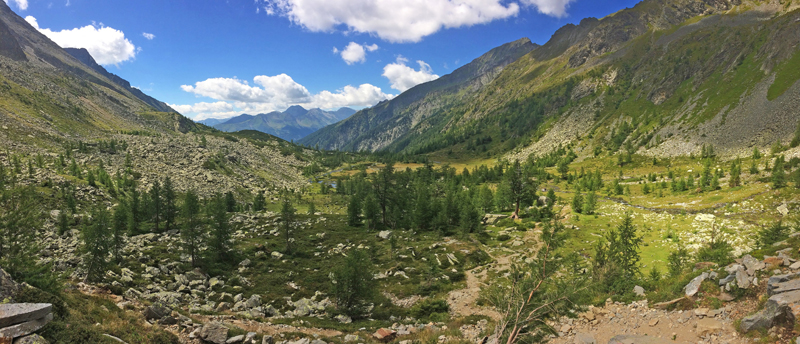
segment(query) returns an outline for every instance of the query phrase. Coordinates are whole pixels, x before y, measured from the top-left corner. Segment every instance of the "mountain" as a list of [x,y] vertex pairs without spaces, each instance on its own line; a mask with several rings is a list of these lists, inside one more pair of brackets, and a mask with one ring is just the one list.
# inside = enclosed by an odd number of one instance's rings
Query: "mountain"
[[196,125],[164,104],[131,87],[128,82],[108,72],[96,63],[85,50],[64,50],[33,27],[15,13],[3,2],[0,6],[0,118],[4,129],[0,134],[0,142],[61,146],[64,139],[97,137],[122,131],[150,132],[177,131],[185,132],[196,129]]
[[196,122],[199,123],[204,124],[204,125],[213,127],[213,126],[217,124],[223,123],[228,120],[226,119],[209,118],[202,120]]
[[628,143],[643,154],[666,156],[698,154],[704,144],[714,146],[719,154],[744,154],[753,148],[769,146],[778,141],[788,143],[798,124],[800,57],[798,50],[800,39],[800,4],[771,1],[715,0],[645,0],[635,6],[600,19],[588,18],[575,25],[569,24],[556,31],[547,43],[509,62],[495,74],[481,78],[482,83],[469,87],[461,83],[461,93],[432,90],[434,83],[453,78],[460,71],[414,88],[389,101],[361,111],[347,120],[325,128],[303,139],[300,143],[329,148],[398,152],[411,154],[434,153],[469,157],[506,155],[515,159],[545,153],[561,145],[571,144],[586,154],[608,152],[612,154]]
[[451,73],[432,81],[415,86],[391,100],[381,102],[370,108],[362,110],[343,121],[324,128],[301,140],[301,143],[312,146],[317,145],[324,149],[362,150],[379,150],[384,148],[409,134],[410,130],[427,119],[445,111],[451,106],[460,102],[474,94],[494,79],[509,64],[539,47],[525,38],[495,48]]
[[65,48],[64,50],[74,57],[100,74],[104,76],[116,84],[124,88],[138,98],[158,111],[165,112],[176,112],[165,103],[157,100],[145,94],[137,88],[131,86],[129,82],[114,74],[108,72],[105,68],[98,64],[96,62],[89,52],[84,48]]
[[315,131],[327,125],[335,123],[347,118],[357,111],[345,107],[333,112],[325,111],[317,108],[308,110],[300,106],[295,105],[290,107],[283,112],[273,112],[265,114],[252,115],[244,114],[219,123],[212,124],[213,128],[228,132],[234,132],[244,130],[255,130],[270,134],[279,137],[288,141],[293,140],[298,140]]

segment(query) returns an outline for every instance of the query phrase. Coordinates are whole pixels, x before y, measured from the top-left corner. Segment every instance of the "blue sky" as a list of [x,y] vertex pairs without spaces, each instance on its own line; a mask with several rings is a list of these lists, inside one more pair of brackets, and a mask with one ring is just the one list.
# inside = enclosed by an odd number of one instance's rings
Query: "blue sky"
[[555,30],[568,23],[576,24],[584,17],[602,17],[635,4],[635,0],[243,0],[136,0],[6,0],[11,8],[62,46],[84,47],[111,72],[119,75],[152,96],[171,105],[184,114],[197,119],[282,110],[291,105],[328,108],[348,106],[358,109],[396,95],[418,83],[449,73],[496,46],[525,37],[543,45]]

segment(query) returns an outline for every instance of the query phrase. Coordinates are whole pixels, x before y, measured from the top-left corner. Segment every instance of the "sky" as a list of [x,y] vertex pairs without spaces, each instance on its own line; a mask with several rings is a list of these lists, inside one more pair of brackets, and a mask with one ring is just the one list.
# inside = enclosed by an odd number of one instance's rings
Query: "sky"
[[636,4],[636,0],[150,0],[4,0],[19,15],[62,47],[86,48],[98,63],[148,94],[170,105],[179,112],[196,120],[281,111],[293,105],[334,110],[344,106],[360,109],[394,97],[415,85],[446,75],[497,46],[526,37],[535,43],[544,44],[557,29],[569,23],[578,24],[585,17],[600,18]]

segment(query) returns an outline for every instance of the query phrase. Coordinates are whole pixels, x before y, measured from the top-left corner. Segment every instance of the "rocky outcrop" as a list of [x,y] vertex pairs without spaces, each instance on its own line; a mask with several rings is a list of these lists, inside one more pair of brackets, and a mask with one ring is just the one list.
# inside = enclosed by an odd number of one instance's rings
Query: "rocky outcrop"
[[17,338],[27,336],[40,329],[53,319],[52,308],[52,304],[34,304],[25,303],[21,304],[0,304],[0,338]]
[[0,268],[0,302],[3,302],[5,300],[11,301],[16,294],[20,288],[19,284],[15,282],[7,272]]
[[779,324],[787,324],[791,325],[795,324],[800,314],[800,286],[800,274],[794,273],[775,276],[771,277],[768,281],[768,294],[771,295],[765,305],[764,309],[757,313],[742,319],[740,328],[745,333],[756,330],[768,329]]

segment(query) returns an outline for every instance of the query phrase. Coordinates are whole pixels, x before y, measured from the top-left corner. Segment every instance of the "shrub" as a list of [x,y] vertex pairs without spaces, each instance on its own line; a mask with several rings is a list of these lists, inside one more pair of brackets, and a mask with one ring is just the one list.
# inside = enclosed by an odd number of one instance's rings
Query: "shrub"
[[437,299],[427,299],[417,303],[417,304],[412,307],[410,312],[414,317],[422,319],[425,318],[429,318],[437,313],[442,314],[447,314],[449,311],[449,306],[445,300]]
[[762,247],[766,247],[778,242],[785,240],[788,238],[789,227],[782,224],[782,222],[778,221],[769,227],[762,229],[758,234],[758,244]]

